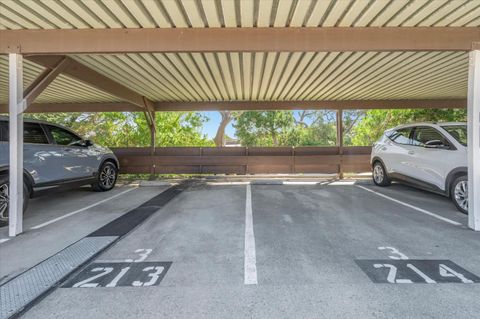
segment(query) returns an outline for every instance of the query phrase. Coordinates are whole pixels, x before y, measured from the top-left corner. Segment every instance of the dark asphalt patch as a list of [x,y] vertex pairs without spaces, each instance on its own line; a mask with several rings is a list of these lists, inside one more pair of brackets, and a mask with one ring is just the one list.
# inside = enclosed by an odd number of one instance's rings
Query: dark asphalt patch
[[176,185],[149,200],[141,205],[109,223],[87,236],[88,237],[115,236],[123,236],[129,232],[163,207],[183,190],[181,185]]
[[376,260],[354,260],[357,264],[367,275],[373,283],[480,283],[480,277],[466,270],[453,262],[449,260],[415,260],[411,259],[403,260],[394,260],[390,259],[382,260],[374,259]]
[[158,286],[166,274],[172,263],[171,262],[99,262],[90,264],[74,277],[61,286],[64,288],[97,288],[104,287],[108,288],[119,287],[141,287]]

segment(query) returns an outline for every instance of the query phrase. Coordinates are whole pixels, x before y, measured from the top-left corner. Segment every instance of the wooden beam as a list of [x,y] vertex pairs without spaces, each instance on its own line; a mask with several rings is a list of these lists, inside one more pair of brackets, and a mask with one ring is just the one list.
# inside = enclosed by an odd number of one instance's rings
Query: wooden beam
[[475,27],[328,27],[299,28],[295,27],[280,27],[278,28],[155,28],[125,29],[64,29],[42,30],[0,30],[0,53],[45,54],[106,53],[161,52],[269,52],[344,51],[471,51],[473,42],[480,42],[480,28]]
[[[153,111],[152,115],[153,117],[152,121],[153,120],[152,124],[150,126],[150,155],[153,157],[155,155],[156,143],[156,131],[155,118],[155,114]],[[155,170],[156,166],[154,160],[152,160],[150,172],[150,180],[154,180],[155,178]]]
[[[256,101],[216,102],[153,102],[156,111],[207,111],[230,110],[296,110],[307,109],[311,110],[318,109],[344,110],[349,109],[394,109],[445,108],[466,108],[467,104],[467,99],[440,99],[436,100],[351,100],[329,101],[272,101],[260,102]],[[145,112],[145,109],[127,102],[114,102],[100,103],[33,103],[26,111],[26,113],[72,112]],[[8,105],[4,104],[0,104],[0,113],[8,113]]]
[[33,102],[48,86],[69,64],[71,60],[66,58],[61,59],[57,65],[51,69],[47,69],[36,78],[29,86],[24,93],[24,99],[26,107],[32,104]]
[[144,112],[147,120],[147,122],[151,131],[156,132],[155,117],[155,106],[153,102],[148,99],[144,97],[144,103],[146,111]]
[[62,73],[72,77],[126,101],[127,101],[151,113],[153,102],[140,94],[113,80],[86,66],[68,57],[62,56],[31,56],[27,58],[33,62],[49,69],[54,69],[62,59],[66,59],[68,61],[68,65],[62,70]]
[[[131,103],[125,102],[101,102],[99,103],[32,103],[29,107],[24,113],[51,113],[74,112],[85,112],[89,113],[98,112],[142,112],[145,110]],[[0,113],[8,113],[8,106],[5,104],[0,104]]]
[[419,100],[349,100],[327,101],[239,101],[217,102],[156,102],[156,111],[208,111],[231,110],[289,110],[312,109],[400,109],[423,108],[466,108],[467,103],[466,99],[423,99]]
[[[336,145],[338,146],[339,150],[339,155],[343,155],[343,110],[339,109],[336,113],[336,134],[337,132]],[[343,171],[343,165],[342,160],[340,160],[339,167],[339,174],[338,174],[340,179],[343,179],[344,176]]]

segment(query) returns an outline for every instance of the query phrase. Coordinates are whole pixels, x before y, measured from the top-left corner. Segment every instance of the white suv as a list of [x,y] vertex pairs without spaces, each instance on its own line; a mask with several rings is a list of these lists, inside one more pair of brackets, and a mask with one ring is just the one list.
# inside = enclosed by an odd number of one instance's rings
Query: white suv
[[468,210],[468,202],[467,179],[468,175],[467,162],[467,123],[419,123],[401,126],[385,131],[381,139],[372,146],[371,162],[373,171],[373,180],[376,185],[387,186],[393,180],[405,182],[414,186],[450,197],[458,209],[465,214]]

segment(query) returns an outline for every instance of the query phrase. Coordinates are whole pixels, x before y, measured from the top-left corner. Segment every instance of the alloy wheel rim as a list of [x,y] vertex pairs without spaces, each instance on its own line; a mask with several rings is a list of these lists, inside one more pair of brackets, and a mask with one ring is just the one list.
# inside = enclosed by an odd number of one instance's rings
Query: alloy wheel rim
[[457,184],[456,185],[454,191],[454,196],[455,200],[459,207],[460,207],[465,210],[468,210],[468,185],[467,181],[462,181]]
[[9,189],[8,184],[5,183],[0,185],[0,220],[7,220],[8,218],[8,213],[9,193]]
[[384,178],[384,174],[383,169],[380,165],[377,164],[374,168],[374,179],[377,183],[381,183],[382,182]]
[[106,165],[102,171],[100,175],[100,181],[103,187],[109,188],[112,187],[114,183],[116,178],[116,174],[115,169],[111,166],[113,165]]

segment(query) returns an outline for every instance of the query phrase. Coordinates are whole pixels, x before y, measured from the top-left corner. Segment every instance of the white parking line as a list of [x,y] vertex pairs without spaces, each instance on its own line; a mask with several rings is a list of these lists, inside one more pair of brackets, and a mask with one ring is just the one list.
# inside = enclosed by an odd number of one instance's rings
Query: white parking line
[[249,182],[243,182],[240,181],[236,182],[208,182],[205,184],[212,186],[218,186],[235,185],[246,185],[251,183]]
[[283,185],[315,185],[319,184],[319,182],[311,181],[283,181]]
[[39,229],[56,222],[74,215],[89,209],[106,202],[118,197],[131,191],[137,189],[137,187],[133,187],[115,195],[85,207],[75,211],[66,214],[54,219],[50,220],[47,222],[34,226],[30,228],[32,230]]
[[246,187],[246,206],[245,211],[246,215],[245,228],[245,237],[244,260],[244,284],[247,285],[257,284],[256,254],[255,247],[255,241],[253,227],[252,198],[251,200],[251,186],[249,183]]
[[349,185],[355,185],[356,183],[356,181],[335,181],[328,184],[330,186],[334,186]]
[[10,238],[2,238],[4,239],[0,239],[0,244],[4,243],[10,240]]
[[460,223],[452,220],[441,216],[426,210],[407,203],[401,201],[388,196],[377,192],[365,187],[359,185],[355,185],[358,187],[372,193],[384,198],[392,201],[399,204],[410,208],[422,213],[438,219],[451,224],[454,225],[458,226],[463,225]]

